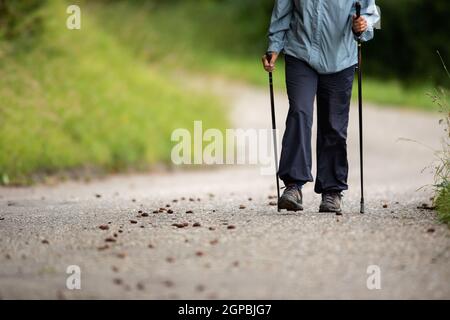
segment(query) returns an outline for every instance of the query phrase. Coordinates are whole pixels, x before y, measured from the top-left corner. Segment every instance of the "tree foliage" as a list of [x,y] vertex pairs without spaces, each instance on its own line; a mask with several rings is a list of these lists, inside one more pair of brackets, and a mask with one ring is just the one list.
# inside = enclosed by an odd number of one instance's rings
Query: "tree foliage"
[[47,1],[48,0],[28,0],[24,1],[12,0],[0,0],[0,39],[2,38],[6,39],[29,38],[39,34],[42,20],[40,9],[44,7]]
[[[374,76],[385,78],[396,78],[406,82],[432,82],[441,84],[449,80],[443,74],[440,62],[435,51],[439,51],[445,61],[450,61],[450,0],[376,0],[382,11],[382,30],[376,31],[376,38],[365,46],[365,71]],[[219,49],[232,54],[240,54],[259,55],[267,46],[266,34],[274,0],[127,0],[136,5],[141,6],[151,5],[155,9],[161,6],[175,6],[182,2],[193,2],[199,9],[199,15],[211,14],[208,18],[191,16],[186,18],[194,19],[203,24],[198,30],[204,30],[221,41],[213,44]],[[0,0],[0,38],[12,39],[32,37],[39,33],[42,17],[39,13],[41,8],[50,0],[29,0],[25,1],[9,0]],[[128,1],[126,0],[88,0],[106,3]],[[124,17],[125,24],[128,17]]]
[[417,80],[422,81],[428,81],[441,84],[449,80],[442,69],[442,64],[436,52],[439,51],[445,61],[449,61],[450,57],[450,0],[435,0],[431,1],[425,0],[378,0],[377,4],[382,8],[382,29],[376,33],[376,39],[367,45],[365,52],[366,58],[366,68],[370,73],[382,76],[396,77],[405,81]]

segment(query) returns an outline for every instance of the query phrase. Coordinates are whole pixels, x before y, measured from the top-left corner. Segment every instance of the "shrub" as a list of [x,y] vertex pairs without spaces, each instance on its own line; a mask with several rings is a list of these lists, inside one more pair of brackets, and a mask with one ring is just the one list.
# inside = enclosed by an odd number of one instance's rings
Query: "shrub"
[[42,20],[41,9],[44,8],[48,0],[29,0],[25,1],[9,0],[0,0],[0,38],[13,39],[18,37],[29,38],[40,32],[42,25]]

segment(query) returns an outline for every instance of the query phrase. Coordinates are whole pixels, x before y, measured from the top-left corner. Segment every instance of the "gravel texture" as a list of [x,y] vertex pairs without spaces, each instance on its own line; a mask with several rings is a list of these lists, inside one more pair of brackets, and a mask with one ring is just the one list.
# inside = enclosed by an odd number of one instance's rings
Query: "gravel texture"
[[[345,196],[345,210],[342,216],[318,213],[319,198],[308,184],[304,192],[305,211],[300,213],[277,213],[269,198],[275,194],[274,176],[261,176],[258,167],[232,166],[203,171],[180,171],[143,175],[114,176],[91,182],[67,182],[54,186],[37,186],[25,188],[0,188],[0,298],[77,299],[81,298],[196,299],[274,299],[356,298],[366,299],[450,298],[450,230],[439,223],[434,212],[416,208],[424,203],[430,203],[431,188],[417,189],[432,183],[432,172],[426,168],[433,162],[433,153],[418,143],[397,140],[405,137],[438,149],[440,132],[436,115],[365,106],[366,190],[367,214],[359,215],[359,185],[357,114],[353,108],[349,133],[350,189]],[[212,90],[219,90],[228,97],[236,127],[259,128],[270,126],[270,118],[267,91],[235,85],[225,90],[223,84],[212,84]],[[67,290],[66,285],[66,267],[77,264],[81,269],[81,290]],[[381,290],[369,290],[366,285],[367,267],[375,264],[381,269]],[[278,119],[281,127],[287,110],[287,97],[277,92]]]

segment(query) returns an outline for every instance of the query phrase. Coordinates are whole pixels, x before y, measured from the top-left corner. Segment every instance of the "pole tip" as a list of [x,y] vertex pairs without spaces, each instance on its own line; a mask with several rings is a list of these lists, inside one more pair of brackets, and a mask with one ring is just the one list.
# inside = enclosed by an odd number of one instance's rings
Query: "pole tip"
[[365,208],[364,203],[361,203],[360,206],[360,213],[363,214],[365,213]]

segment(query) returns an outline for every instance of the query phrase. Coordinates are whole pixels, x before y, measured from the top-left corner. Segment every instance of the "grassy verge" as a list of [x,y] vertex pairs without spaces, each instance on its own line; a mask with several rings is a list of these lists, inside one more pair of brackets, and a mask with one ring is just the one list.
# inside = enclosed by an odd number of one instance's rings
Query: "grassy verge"
[[[226,2],[203,2],[179,1],[175,7],[151,2],[133,4],[124,2],[114,3],[107,7],[93,4],[90,7],[102,21],[102,26],[117,35],[125,45],[137,55],[167,69],[180,68],[214,74],[221,74],[232,79],[237,79],[263,86],[267,85],[267,78],[260,65],[260,56],[264,51],[266,43],[264,34],[254,34],[256,27],[246,28],[245,23],[258,23],[266,25],[269,21],[250,21],[252,16],[242,17]],[[437,110],[435,104],[427,97],[427,93],[432,91],[432,87],[426,85],[406,87],[398,82],[364,78],[364,94],[365,100],[382,105],[404,106],[427,110]],[[275,75],[275,87],[284,88],[283,64],[281,62]],[[120,24],[124,16],[128,17],[127,24]],[[252,42],[248,39],[260,39]]]
[[443,117],[440,122],[444,127],[444,136],[442,140],[442,150],[436,153],[438,160],[436,167],[435,178],[435,183],[437,196],[436,201],[436,205],[440,219],[450,225],[450,133],[450,106],[448,98],[448,92],[442,89],[441,94],[437,95],[436,103],[440,106]]
[[83,10],[82,30],[70,31],[64,26],[67,16],[65,12],[66,7],[62,1],[50,1],[43,10],[45,25],[40,40],[25,48],[13,43],[3,43],[0,47],[0,179],[1,183],[28,183],[32,175],[38,173],[50,174],[69,169],[92,167],[110,172],[133,168],[142,169],[159,162],[169,162],[171,146],[170,135],[173,129],[180,127],[192,128],[193,120],[202,119],[204,127],[225,128],[227,122],[224,110],[217,99],[207,94],[189,91],[175,84],[167,77],[125,48],[115,36],[101,28],[91,12]]
[[438,197],[436,200],[436,205],[438,210],[439,218],[444,222],[450,225],[450,187],[448,184],[446,187],[440,190]]
[[[435,181],[436,197],[435,204],[438,211],[438,214],[441,220],[450,226],[450,91],[446,88],[435,89],[431,97],[433,102],[437,105],[442,116],[438,123],[443,127],[443,132],[444,134],[441,141],[442,147],[441,149],[435,152],[436,162],[434,165],[435,171]],[[441,55],[439,54],[445,71],[450,81],[450,74],[446,66],[446,64]]]

